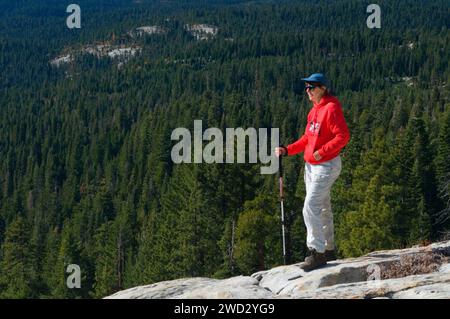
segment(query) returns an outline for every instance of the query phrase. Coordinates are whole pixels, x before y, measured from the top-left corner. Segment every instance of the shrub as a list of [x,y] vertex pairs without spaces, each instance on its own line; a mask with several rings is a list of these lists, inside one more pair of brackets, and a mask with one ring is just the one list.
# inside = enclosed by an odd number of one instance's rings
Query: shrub
[[447,259],[444,255],[434,252],[422,252],[420,253],[408,254],[401,257],[399,261],[381,267],[381,279],[385,279],[400,278],[413,275],[425,274],[429,273],[436,272],[439,268]]

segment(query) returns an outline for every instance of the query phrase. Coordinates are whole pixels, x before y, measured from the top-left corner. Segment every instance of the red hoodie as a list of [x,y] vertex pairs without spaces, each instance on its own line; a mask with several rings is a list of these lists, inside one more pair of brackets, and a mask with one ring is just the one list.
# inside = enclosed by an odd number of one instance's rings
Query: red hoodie
[[[304,160],[311,164],[317,164],[328,161],[337,156],[342,148],[347,144],[350,139],[350,135],[339,100],[331,95],[328,95],[323,97],[319,103],[314,105],[308,115],[308,122],[305,130],[305,134],[297,141],[287,146],[288,155],[293,155],[304,151]],[[313,154],[317,149],[321,157],[319,161],[314,159]]]

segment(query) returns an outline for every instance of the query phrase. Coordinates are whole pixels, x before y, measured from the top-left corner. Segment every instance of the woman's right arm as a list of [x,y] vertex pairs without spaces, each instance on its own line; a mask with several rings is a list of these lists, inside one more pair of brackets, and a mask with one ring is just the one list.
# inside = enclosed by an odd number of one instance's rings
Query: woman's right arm
[[294,155],[296,154],[304,151],[306,146],[308,142],[308,137],[305,133],[302,137],[295,142],[291,144],[286,147],[288,153],[286,154],[289,155]]

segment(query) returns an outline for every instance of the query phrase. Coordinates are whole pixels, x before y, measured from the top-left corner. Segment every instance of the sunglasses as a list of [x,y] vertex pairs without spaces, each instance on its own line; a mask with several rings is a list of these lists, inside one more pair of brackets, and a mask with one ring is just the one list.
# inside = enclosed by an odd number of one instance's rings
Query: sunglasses
[[315,85],[307,84],[305,87],[305,91],[309,90],[308,89],[312,91],[313,90],[317,87],[319,87],[319,85]]

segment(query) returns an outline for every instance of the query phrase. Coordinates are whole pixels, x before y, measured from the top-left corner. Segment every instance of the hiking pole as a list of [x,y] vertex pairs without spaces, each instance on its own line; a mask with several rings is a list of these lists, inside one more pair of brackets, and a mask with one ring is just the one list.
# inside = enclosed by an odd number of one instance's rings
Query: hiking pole
[[284,155],[280,154],[279,159],[279,190],[280,194],[281,214],[282,235],[283,253],[283,261],[285,266],[286,264],[286,253],[285,234],[285,230],[284,209],[284,205],[283,200],[284,202],[283,187],[283,171],[282,160],[283,156]]

